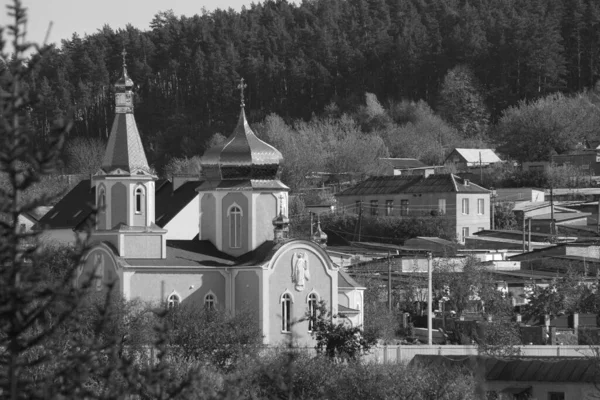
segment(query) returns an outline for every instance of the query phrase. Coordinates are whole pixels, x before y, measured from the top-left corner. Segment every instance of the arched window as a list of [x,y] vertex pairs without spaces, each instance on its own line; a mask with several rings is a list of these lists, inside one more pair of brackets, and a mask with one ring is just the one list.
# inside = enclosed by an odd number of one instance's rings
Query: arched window
[[236,204],[230,208],[228,212],[229,220],[229,230],[230,248],[241,248],[242,234],[241,220],[242,216],[242,211]]
[[291,314],[292,306],[291,308],[292,301],[290,293],[286,293],[282,295],[281,304],[282,328],[281,327],[282,332],[291,332]]
[[135,191],[135,213],[139,214],[142,213],[143,199],[143,191],[142,187],[138,187]]
[[314,322],[316,321],[317,315],[318,301],[318,297],[316,293],[310,293],[308,297],[308,310],[310,318],[309,319],[309,323],[308,328],[309,332],[314,330]]
[[205,297],[204,301],[204,305],[207,310],[214,310],[216,305],[216,298],[214,294],[210,293],[208,293]]
[[180,297],[177,293],[174,293],[170,294],[167,300],[167,305],[168,309],[172,309],[178,307],[181,301]]
[[103,188],[101,188],[99,193],[98,202],[98,209],[100,212],[104,211],[104,209],[106,205],[106,200],[105,189]]

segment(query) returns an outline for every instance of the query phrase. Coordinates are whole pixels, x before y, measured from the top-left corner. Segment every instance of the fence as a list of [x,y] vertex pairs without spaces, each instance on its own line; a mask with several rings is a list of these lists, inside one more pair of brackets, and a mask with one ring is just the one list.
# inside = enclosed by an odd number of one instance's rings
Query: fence
[[[372,349],[369,354],[364,357],[364,361],[376,363],[408,363],[417,355],[467,356],[472,355],[478,355],[478,347],[474,345],[416,345],[412,346],[408,345],[391,345],[389,346],[379,346]],[[578,346],[574,345],[562,346],[532,345],[520,346],[521,352],[521,356],[540,356],[563,357],[585,357],[594,355],[594,350],[589,346]]]

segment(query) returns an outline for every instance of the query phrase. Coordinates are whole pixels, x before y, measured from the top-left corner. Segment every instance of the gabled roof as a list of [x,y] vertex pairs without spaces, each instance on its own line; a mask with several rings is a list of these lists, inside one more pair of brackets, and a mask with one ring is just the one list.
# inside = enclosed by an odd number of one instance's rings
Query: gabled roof
[[380,158],[380,160],[389,164],[396,169],[408,169],[428,167],[425,163],[413,158]]
[[338,288],[364,288],[364,286],[356,282],[350,275],[345,272],[340,270],[339,272],[338,270]]
[[[91,186],[90,180],[83,180],[60,200],[40,221],[38,225],[46,229],[76,229],[92,214],[95,204],[95,188]],[[156,225],[163,228],[197,195],[196,188],[203,182],[199,181],[188,181],[174,190],[171,180],[160,179],[155,182],[155,207]]]
[[[555,222],[560,222],[579,219],[586,218],[592,215],[590,213],[578,212],[567,212],[559,213],[555,212],[553,216]],[[552,216],[551,212],[546,214],[536,215],[530,217],[531,219],[536,220],[552,220]]]
[[200,181],[189,181],[184,183],[173,191],[173,183],[169,180],[159,180],[155,186],[155,210],[156,224],[163,228],[186,206],[198,195],[196,189],[202,182]]
[[475,149],[455,148],[446,160],[451,157],[453,152],[456,152],[468,163],[480,163],[486,164],[502,162],[502,161],[496,154],[492,149]]
[[91,186],[90,179],[80,182],[70,191],[49,211],[39,220],[38,227],[44,229],[74,229],[87,219],[92,212],[95,202],[95,188]]
[[446,192],[465,193],[489,193],[490,191],[480,186],[467,181],[460,177],[452,174],[435,174],[427,177],[419,176],[382,176],[372,177],[360,183],[337,194],[337,196],[360,195],[380,195],[411,193],[442,193]]
[[414,365],[447,367],[452,366],[464,366],[475,372],[475,369],[483,373],[486,381],[548,382],[594,383],[596,376],[595,360],[587,357],[535,357],[501,358],[482,356],[450,356],[428,355],[416,355],[410,363]]

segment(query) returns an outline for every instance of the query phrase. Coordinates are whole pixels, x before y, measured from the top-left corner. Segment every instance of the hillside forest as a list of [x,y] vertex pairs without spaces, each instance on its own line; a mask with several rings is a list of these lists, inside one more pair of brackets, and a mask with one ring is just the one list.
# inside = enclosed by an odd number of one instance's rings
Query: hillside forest
[[44,145],[56,117],[69,116],[74,121],[67,140],[74,158],[89,151],[82,164],[66,159],[66,173],[90,173],[109,134],[114,113],[113,84],[121,72],[122,52],[125,48],[127,68],[136,85],[136,118],[150,162],[159,173],[179,171],[185,160],[197,159],[210,143],[218,143],[233,130],[239,111],[238,80],[243,76],[248,86],[245,93],[247,115],[256,133],[280,149],[286,158],[283,181],[293,188],[302,186],[309,172],[368,173],[377,168],[377,157],[414,157],[439,166],[454,147],[494,147],[507,159],[518,161],[548,160],[551,154],[572,151],[598,136],[600,94],[595,87],[600,71],[600,2],[587,0],[304,0],[299,4],[269,0],[240,10],[198,10],[198,15],[178,16],[169,11],[159,11],[144,31],[130,26],[118,31],[106,25],[84,38],[76,35],[45,51],[28,83],[29,89],[44,99],[30,111],[38,145]]

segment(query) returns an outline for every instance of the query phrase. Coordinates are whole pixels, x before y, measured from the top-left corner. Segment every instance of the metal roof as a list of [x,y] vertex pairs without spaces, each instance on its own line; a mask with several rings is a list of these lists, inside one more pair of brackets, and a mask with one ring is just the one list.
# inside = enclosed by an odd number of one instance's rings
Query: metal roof
[[353,186],[337,194],[337,196],[360,195],[381,195],[411,193],[442,193],[446,192],[467,193],[490,193],[490,191],[478,185],[472,183],[458,176],[451,174],[435,174],[427,177],[419,176],[382,176],[372,177]]
[[428,167],[425,163],[413,158],[381,158],[380,160],[387,163],[391,165],[396,169],[408,169],[421,168]]
[[109,139],[101,167],[104,172],[109,174],[119,169],[131,173],[138,170],[149,172],[149,167],[133,113],[117,113],[114,119]]
[[[502,161],[496,154],[492,149],[477,149],[455,148],[454,151],[458,153],[467,163],[473,163],[477,164],[481,163],[486,164],[502,162]],[[453,152],[452,152],[447,159],[451,157]]]
[[277,179],[283,157],[277,149],[256,137],[249,125],[246,118],[244,109],[242,107],[237,125],[232,134],[223,145],[213,147],[205,152],[200,161],[208,179]]

